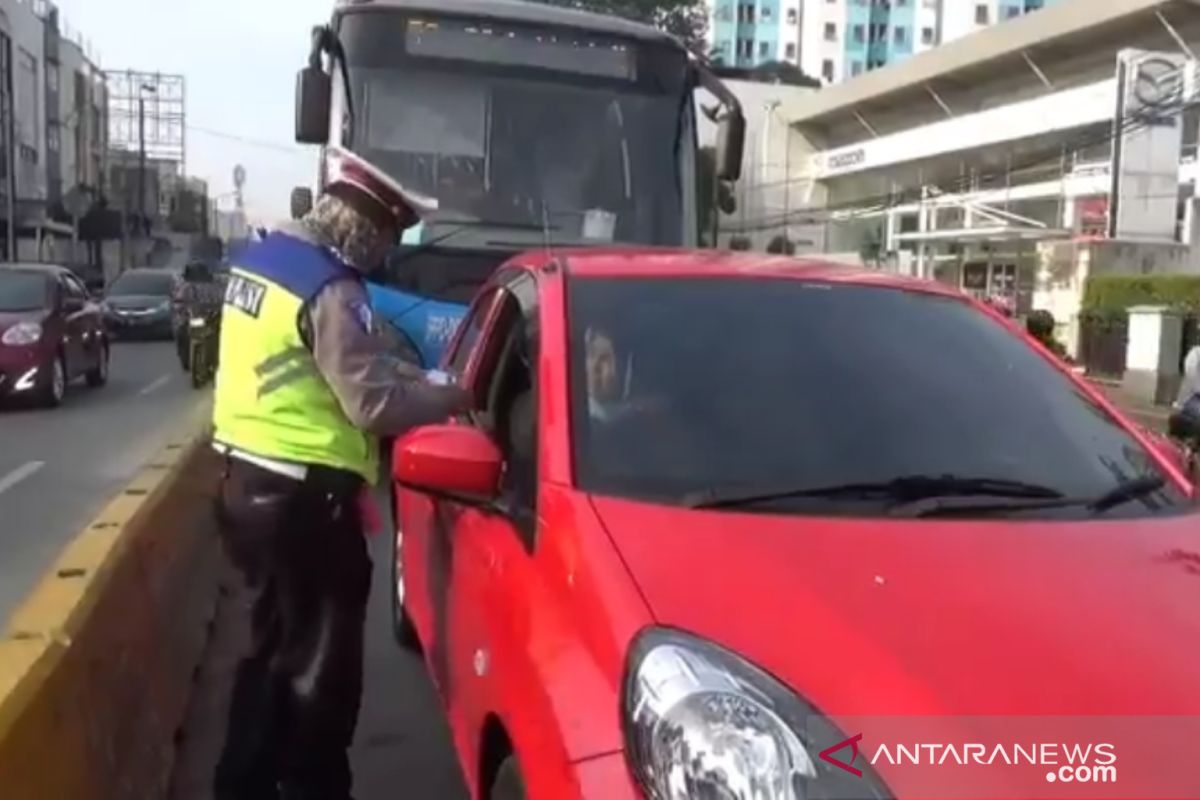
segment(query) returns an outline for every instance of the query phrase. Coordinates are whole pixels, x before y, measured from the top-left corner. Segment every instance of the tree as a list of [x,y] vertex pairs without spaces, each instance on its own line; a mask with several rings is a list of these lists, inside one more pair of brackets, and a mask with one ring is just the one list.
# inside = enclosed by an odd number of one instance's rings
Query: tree
[[680,38],[685,45],[697,53],[704,53],[705,42],[708,26],[708,11],[704,0],[537,0],[543,3],[621,17],[657,27]]

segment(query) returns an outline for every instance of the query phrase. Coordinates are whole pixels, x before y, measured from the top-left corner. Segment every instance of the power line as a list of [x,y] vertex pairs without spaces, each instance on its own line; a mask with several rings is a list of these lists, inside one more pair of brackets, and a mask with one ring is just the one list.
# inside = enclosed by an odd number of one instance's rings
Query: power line
[[304,155],[304,151],[295,146],[290,146],[275,142],[248,137],[232,133],[194,125],[188,125],[187,129],[192,132],[213,137],[237,142],[243,144],[298,156]]

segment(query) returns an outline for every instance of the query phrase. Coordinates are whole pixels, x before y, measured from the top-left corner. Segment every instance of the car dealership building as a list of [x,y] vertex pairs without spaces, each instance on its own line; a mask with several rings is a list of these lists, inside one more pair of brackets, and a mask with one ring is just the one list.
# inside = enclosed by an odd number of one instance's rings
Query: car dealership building
[[805,249],[846,258],[857,256],[888,269],[947,282],[977,294],[1005,297],[1020,311],[1046,307],[1065,325],[1064,338],[1071,346],[1085,278],[1100,272],[1200,272],[1200,217],[1197,213],[1197,97],[1196,53],[1200,53],[1200,4],[1186,0],[1069,0],[813,94],[801,113],[790,116],[794,168],[787,179],[796,203],[764,226],[806,224],[821,229]]

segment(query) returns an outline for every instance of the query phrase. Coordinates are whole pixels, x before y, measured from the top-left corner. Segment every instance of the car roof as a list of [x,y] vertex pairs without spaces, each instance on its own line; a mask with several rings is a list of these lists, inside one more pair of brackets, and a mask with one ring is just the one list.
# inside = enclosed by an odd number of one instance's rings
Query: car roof
[[380,9],[401,9],[421,13],[465,16],[496,21],[557,26],[595,33],[627,37],[651,43],[664,44],[683,49],[682,45],[675,37],[652,26],[616,17],[541,3],[525,2],[521,0],[341,0],[335,10],[335,17],[350,13]]
[[935,281],[917,279],[877,270],[872,270],[825,260],[747,252],[637,248],[599,248],[595,249],[567,249],[544,251],[534,254],[532,266],[539,268],[554,260],[565,266],[567,274],[573,277],[635,278],[697,278],[708,277],[778,279],[884,287],[957,297],[963,296],[952,287]]
[[48,277],[56,277],[62,275],[69,275],[77,277],[73,271],[66,267],[61,265],[31,262],[30,263],[14,262],[0,264],[0,271],[44,274]]

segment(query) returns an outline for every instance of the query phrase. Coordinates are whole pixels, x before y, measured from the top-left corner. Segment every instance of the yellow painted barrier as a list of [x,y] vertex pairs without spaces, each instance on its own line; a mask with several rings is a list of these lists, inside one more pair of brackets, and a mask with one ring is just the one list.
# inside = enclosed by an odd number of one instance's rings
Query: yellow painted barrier
[[70,543],[12,619],[0,647],[0,800],[151,800],[165,795],[174,758],[176,740],[212,620],[218,592],[219,548],[213,534],[212,495],[216,485],[217,459],[208,446],[208,427],[197,420],[178,436]]

